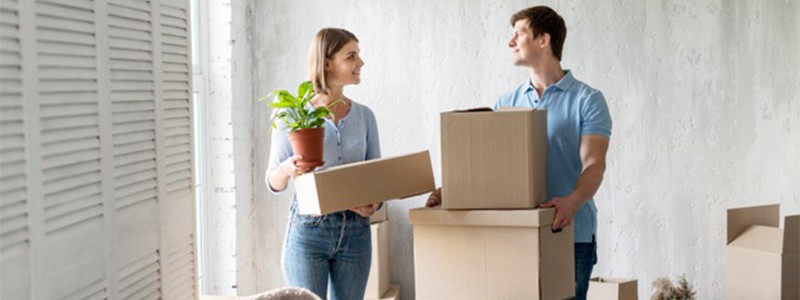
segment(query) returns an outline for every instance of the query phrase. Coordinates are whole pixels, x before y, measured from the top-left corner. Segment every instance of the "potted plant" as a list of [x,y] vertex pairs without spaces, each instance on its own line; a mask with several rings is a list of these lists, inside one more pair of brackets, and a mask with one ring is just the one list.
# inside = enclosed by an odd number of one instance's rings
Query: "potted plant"
[[297,162],[298,166],[313,169],[324,164],[323,158],[324,138],[324,130],[323,125],[327,116],[333,116],[332,112],[325,106],[314,108],[309,104],[314,95],[313,86],[310,80],[299,84],[297,97],[285,90],[277,90],[259,100],[263,102],[265,98],[275,97],[268,105],[276,110],[271,118],[273,129],[277,129],[279,120],[283,122],[285,127],[290,130],[289,138],[294,154],[302,156],[302,159]]

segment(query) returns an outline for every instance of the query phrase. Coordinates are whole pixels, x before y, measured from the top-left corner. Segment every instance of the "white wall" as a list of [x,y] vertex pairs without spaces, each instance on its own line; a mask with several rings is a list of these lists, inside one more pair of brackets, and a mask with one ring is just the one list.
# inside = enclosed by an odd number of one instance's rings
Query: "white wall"
[[208,185],[204,202],[206,222],[202,225],[205,229],[205,290],[200,292],[215,295],[236,295],[236,275],[236,185],[234,173],[232,118],[232,65],[231,20],[232,14],[230,1],[211,1],[201,0],[200,13],[208,18],[201,18],[200,30],[208,32],[207,44],[201,46],[200,51],[208,51],[201,58],[206,60],[201,62],[207,85],[202,103],[203,115],[202,125],[206,129],[204,141],[207,146],[203,154],[207,169],[204,183]]
[[[579,79],[603,91],[609,103],[614,124],[606,178],[596,197],[599,213],[599,261],[594,274],[638,278],[641,299],[651,295],[650,283],[658,277],[686,274],[702,299],[720,299],[724,291],[725,208],[770,203],[781,203],[783,214],[800,212],[800,114],[800,4],[796,1],[737,2],[725,1],[544,1],[562,14],[569,28],[563,63]],[[383,153],[389,155],[427,148],[432,151],[436,175],[440,179],[439,112],[460,108],[491,105],[500,94],[526,81],[526,70],[512,66],[506,44],[510,34],[509,15],[534,3],[523,1],[405,1],[385,2],[343,1],[248,1],[245,14],[252,62],[251,78],[252,98],[234,99],[234,106],[253,105],[253,100],[275,89],[295,86],[305,78],[307,49],[315,32],[325,26],[345,27],[358,35],[365,64],[361,85],[346,88],[346,95],[373,108],[378,119]],[[267,106],[256,104],[255,109],[237,116],[253,118],[253,196],[258,206],[251,213],[260,221],[254,234],[260,248],[260,259],[254,261],[259,290],[282,285],[279,260],[285,226],[289,196],[277,198],[267,195],[262,179],[268,151]],[[407,210],[422,205],[425,197],[390,202],[392,281],[401,283],[403,299],[413,299],[413,251]]]

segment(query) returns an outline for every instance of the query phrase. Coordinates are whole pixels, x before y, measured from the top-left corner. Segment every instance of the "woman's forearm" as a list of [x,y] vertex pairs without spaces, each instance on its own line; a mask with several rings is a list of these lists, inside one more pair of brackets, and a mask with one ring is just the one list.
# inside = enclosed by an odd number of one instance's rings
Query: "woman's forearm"
[[274,191],[278,192],[283,191],[286,187],[291,176],[288,176],[281,171],[280,167],[272,171],[268,176],[268,184]]

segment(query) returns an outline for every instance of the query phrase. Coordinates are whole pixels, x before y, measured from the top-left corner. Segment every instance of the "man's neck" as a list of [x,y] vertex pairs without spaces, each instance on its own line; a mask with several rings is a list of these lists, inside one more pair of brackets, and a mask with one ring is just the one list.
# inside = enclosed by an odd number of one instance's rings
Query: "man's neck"
[[555,84],[563,78],[566,73],[562,68],[559,61],[554,60],[532,65],[528,67],[531,83],[535,88],[539,97],[541,97],[545,89],[551,85]]

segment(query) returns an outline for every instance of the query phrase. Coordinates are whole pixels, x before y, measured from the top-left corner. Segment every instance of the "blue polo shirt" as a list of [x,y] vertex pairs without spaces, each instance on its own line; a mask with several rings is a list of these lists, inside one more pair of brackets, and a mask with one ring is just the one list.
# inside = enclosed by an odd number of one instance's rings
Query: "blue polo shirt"
[[[524,84],[500,97],[494,108],[511,107],[545,108],[548,114],[547,124],[548,150],[547,180],[548,184],[548,199],[567,196],[572,193],[582,170],[582,163],[580,157],[580,140],[582,135],[599,135],[607,137],[611,136],[612,122],[606,101],[601,92],[574,78],[569,70],[565,70],[566,75],[555,84],[547,87],[540,98],[530,80]],[[574,219],[575,243],[590,243],[597,227],[595,199],[591,199],[577,211]]]

